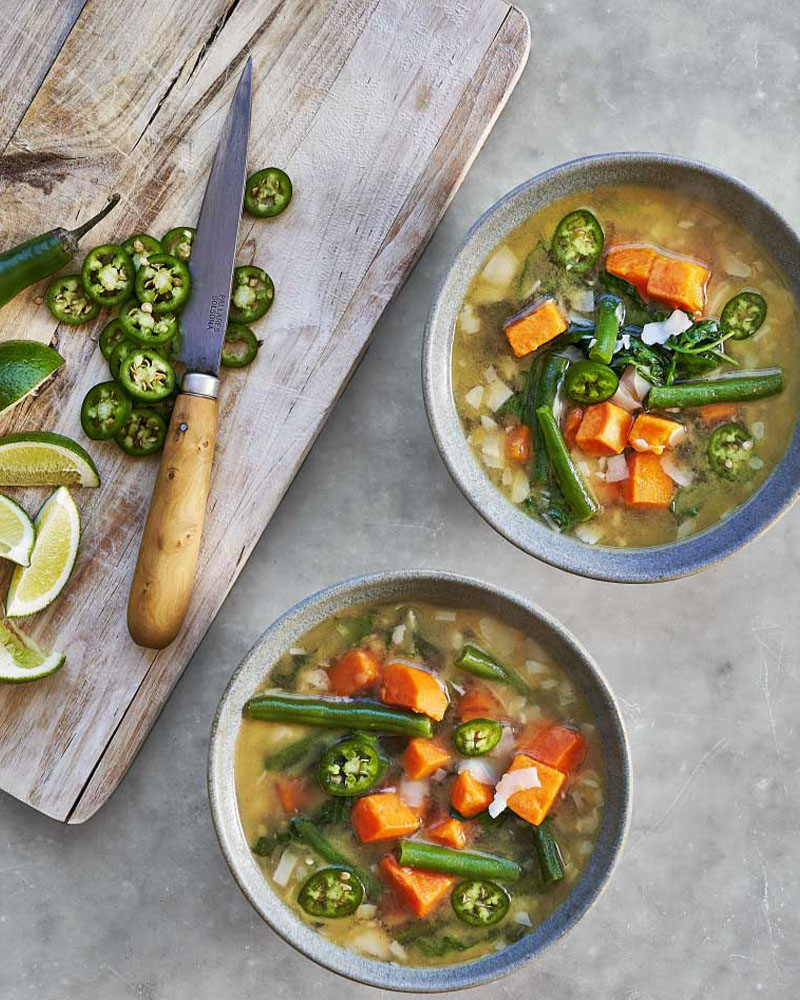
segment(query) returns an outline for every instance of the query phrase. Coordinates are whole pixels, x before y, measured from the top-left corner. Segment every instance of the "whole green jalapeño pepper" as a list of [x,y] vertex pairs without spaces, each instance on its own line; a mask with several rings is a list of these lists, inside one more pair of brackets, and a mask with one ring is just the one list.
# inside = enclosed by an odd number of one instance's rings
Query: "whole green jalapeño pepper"
[[79,240],[111,211],[120,200],[120,195],[114,193],[102,210],[78,228],[69,230],[59,227],[16,246],[0,254],[0,308],[25,288],[52,274],[66,265],[75,255],[79,248]]

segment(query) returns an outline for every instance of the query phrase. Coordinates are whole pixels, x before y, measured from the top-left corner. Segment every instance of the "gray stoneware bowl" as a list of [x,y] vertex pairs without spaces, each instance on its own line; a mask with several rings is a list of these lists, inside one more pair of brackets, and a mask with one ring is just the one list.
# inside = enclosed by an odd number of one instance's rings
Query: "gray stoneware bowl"
[[800,492],[800,430],[797,426],[786,455],[759,490],[744,504],[720,522],[687,539],[661,546],[623,549],[585,543],[573,537],[555,533],[508,501],[489,479],[469,448],[454,404],[451,376],[451,355],[455,322],[470,281],[492,249],[516,226],[544,206],[567,195],[601,185],[645,184],[675,189],[724,209],[771,251],[796,299],[800,301],[800,238],[785,220],[750,188],[709,165],[661,154],[633,152],[596,155],[568,162],[530,179],[500,199],[473,225],[443,279],[428,318],[424,345],[422,371],[425,405],[435,441],[454,480],[474,507],[493,527],[521,549],[557,567],[592,578],[620,582],[655,582],[688,575],[723,559],[759,535],[794,502]]
[[[521,966],[572,927],[595,901],[610,877],[627,832],[630,811],[631,773],[627,740],[621,716],[608,684],[592,658],[558,622],[522,597],[469,578],[441,573],[405,571],[351,579],[318,593],[296,605],[267,629],[235,672],[219,706],[212,729],[209,765],[209,792],[213,820],[225,858],[242,891],[265,921],[284,939],[312,960],[339,974],[379,988],[415,992],[438,992],[470,987],[496,979]],[[518,943],[474,961],[441,968],[424,968],[385,963],[359,956],[330,942],[310,928],[273,891],[252,856],[239,819],[234,782],[234,756],[243,705],[263,681],[273,663],[307,631],[330,616],[358,603],[404,601],[417,598],[459,606],[482,606],[539,640],[582,691],[595,717],[605,766],[606,797],[602,827],[588,867],[563,905]]]

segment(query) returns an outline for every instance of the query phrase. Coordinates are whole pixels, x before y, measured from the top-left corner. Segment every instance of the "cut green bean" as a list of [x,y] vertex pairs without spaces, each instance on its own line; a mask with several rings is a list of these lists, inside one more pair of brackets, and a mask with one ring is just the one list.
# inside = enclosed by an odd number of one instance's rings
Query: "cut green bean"
[[557,843],[550,830],[546,819],[538,826],[533,826],[533,835],[542,875],[544,882],[549,884],[562,879],[564,875],[561,853]]
[[360,880],[370,895],[379,895],[383,890],[382,884],[370,872],[355,865],[333,845],[326,838],[312,821],[306,818],[297,817],[290,820],[290,826],[291,832],[294,837],[304,843],[329,864],[346,867],[353,871]]
[[549,354],[542,359],[540,375],[535,388],[535,401],[531,415],[532,429],[535,425],[533,466],[531,472],[531,482],[542,483],[547,480],[548,466],[546,449],[542,433],[535,415],[538,408],[545,407],[552,411],[564,376],[569,364],[568,358],[559,355]]
[[783,370],[778,368],[747,372],[742,372],[732,376],[689,381],[665,386],[655,386],[648,392],[647,403],[650,409],[700,407],[708,404],[728,402],[739,403],[766,398],[780,393],[783,389]]
[[455,660],[455,665],[476,676],[508,685],[521,693],[528,694],[532,693],[532,688],[521,676],[511,669],[501,664],[488,653],[472,643],[465,643]]
[[464,878],[489,879],[497,879],[503,881],[517,881],[521,875],[521,868],[515,861],[496,855],[480,852],[457,850],[420,841],[400,840],[397,849],[398,862],[404,866],[451,874]]
[[279,693],[253,696],[244,706],[244,713],[252,718],[267,721],[284,722],[333,729],[351,729],[428,738],[432,736],[433,728],[429,717],[386,706],[370,700],[337,700],[319,697],[308,697]]
[[596,362],[600,362],[607,365],[611,361],[620,329],[625,319],[625,306],[621,299],[612,295],[605,295],[600,298],[595,311],[595,342],[589,353],[589,359]]
[[591,518],[599,509],[599,505],[572,459],[562,434],[551,409],[547,407],[540,407],[537,411],[537,417],[542,431],[548,458],[565,499],[577,520],[585,521]]
[[267,755],[264,762],[265,771],[280,771],[295,772],[299,769],[303,769],[307,766],[314,751],[322,745],[320,737],[316,735],[303,738],[293,742]]

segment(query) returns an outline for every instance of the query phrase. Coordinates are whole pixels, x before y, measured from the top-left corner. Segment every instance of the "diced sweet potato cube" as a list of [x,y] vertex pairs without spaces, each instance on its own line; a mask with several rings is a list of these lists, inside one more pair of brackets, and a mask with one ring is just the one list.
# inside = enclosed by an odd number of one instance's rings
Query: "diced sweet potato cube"
[[636,453],[628,457],[628,478],[623,481],[623,497],[628,506],[646,508],[667,508],[672,501],[674,494],[674,482],[663,470],[659,456],[651,453]]
[[566,444],[570,450],[575,446],[577,433],[583,419],[584,413],[583,407],[577,406],[571,406],[567,412],[564,424],[563,433]]
[[568,324],[554,299],[544,299],[538,301],[510,318],[504,325],[504,331],[515,357],[523,357],[550,341],[566,330]]
[[719,423],[734,420],[737,414],[737,405],[734,403],[712,403],[699,408],[699,414],[704,423],[712,426]]
[[307,791],[304,779],[297,777],[281,776],[276,779],[275,785],[277,794],[282,810],[287,814],[299,811],[305,806],[307,799]]
[[586,753],[586,741],[579,729],[547,720],[537,720],[528,723],[523,729],[517,741],[518,748],[541,762],[566,774],[577,768],[582,762]]
[[434,842],[457,849],[463,849],[467,842],[466,825],[452,816],[436,823],[429,828],[427,832],[428,837]]
[[525,424],[519,424],[506,430],[505,447],[505,456],[508,461],[520,464],[530,461],[532,454],[532,434],[530,428]]
[[523,819],[532,824],[538,826],[548,814],[565,781],[564,773],[525,754],[517,754],[509,768],[509,772],[525,768],[536,767],[541,787],[530,788],[513,793],[508,799],[508,807]]
[[445,689],[436,677],[424,670],[403,662],[393,661],[385,664],[380,692],[381,700],[388,704],[405,708],[418,713],[427,715],[438,722],[442,719],[449,704]]
[[419,818],[395,792],[386,792],[365,796],[357,800],[351,812],[351,817],[354,828],[362,844],[388,839],[393,839],[414,833],[419,828]]
[[605,265],[607,271],[622,278],[632,284],[641,292],[645,291],[652,266],[657,256],[656,250],[651,246],[624,245],[610,249],[607,255]]
[[373,651],[366,649],[352,649],[339,658],[328,671],[328,675],[330,688],[333,693],[340,696],[349,696],[366,691],[376,685],[380,677],[380,659]]
[[686,259],[658,255],[652,265],[648,278],[646,290],[648,296],[663,301],[692,315],[700,313],[705,305],[705,290],[709,275],[708,269],[698,262]]
[[488,718],[496,721],[504,717],[504,709],[502,703],[488,688],[481,684],[473,684],[458,701],[457,709],[460,720],[464,722],[476,718]]
[[651,452],[657,455],[661,455],[683,431],[683,425],[675,421],[663,418],[647,413],[640,413],[635,419],[632,427],[628,435],[628,444],[638,452]]
[[455,778],[450,787],[450,802],[454,809],[462,816],[470,818],[487,809],[494,797],[494,789],[492,785],[481,783],[469,771],[464,771]]
[[609,401],[587,406],[575,437],[575,442],[582,451],[590,455],[610,455],[619,454],[624,451],[633,419],[626,410]]
[[427,778],[439,769],[447,766],[452,758],[449,750],[437,741],[432,739],[415,738],[410,740],[403,754],[402,761],[406,775],[413,780],[422,780]]
[[385,855],[380,862],[380,868],[393,893],[407,905],[417,917],[422,918],[426,916],[439,906],[449,894],[457,880],[455,876],[419,869],[402,867],[392,855]]

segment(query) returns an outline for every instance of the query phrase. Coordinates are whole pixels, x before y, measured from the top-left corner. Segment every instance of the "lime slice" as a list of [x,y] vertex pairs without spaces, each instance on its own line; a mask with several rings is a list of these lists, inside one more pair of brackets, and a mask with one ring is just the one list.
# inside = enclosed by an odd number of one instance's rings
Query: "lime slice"
[[34,545],[35,533],[34,526],[27,514],[20,506],[4,495],[0,493],[0,557],[14,562],[22,566],[28,566],[30,562],[30,556]]
[[17,618],[31,615],[44,609],[60,594],[68,580],[76,560],[80,536],[80,517],[78,508],[66,487],[61,487],[48,499],[39,512],[35,521],[36,536],[29,566],[15,568],[10,584],[7,599],[7,614],[9,618]]
[[36,680],[52,674],[60,668],[66,660],[64,654],[57,652],[48,653],[23,634],[10,622],[10,628],[0,622],[0,681],[20,683]]
[[0,415],[38,388],[60,368],[65,360],[52,348],[36,341],[11,340],[0,343]]
[[65,436],[49,432],[27,432],[0,437],[0,486],[73,485],[92,487],[99,486],[100,480],[97,470],[89,454],[76,442]]

